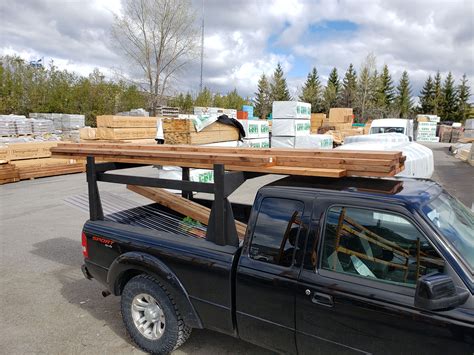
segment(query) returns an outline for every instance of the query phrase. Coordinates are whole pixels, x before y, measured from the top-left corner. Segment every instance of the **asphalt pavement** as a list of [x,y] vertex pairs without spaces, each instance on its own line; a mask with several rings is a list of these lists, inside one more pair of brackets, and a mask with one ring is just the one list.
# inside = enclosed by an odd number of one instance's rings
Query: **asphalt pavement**
[[[6,354],[44,353],[51,354],[129,354],[142,353],[133,344],[125,331],[120,315],[119,298],[112,296],[105,298],[101,296],[102,286],[96,282],[85,280],[79,268],[82,263],[80,236],[83,223],[89,217],[85,211],[72,207],[64,202],[67,197],[88,192],[84,173],[64,176],[38,179],[0,186],[0,352]],[[449,156],[445,145],[429,145],[434,150],[436,170],[433,178],[441,183],[453,194],[470,207],[474,199],[474,168]],[[189,340],[174,354],[270,354],[265,350],[225,335],[205,330],[194,330]],[[243,186],[232,196],[232,201],[251,202],[258,187],[276,177],[264,177]],[[149,202],[120,185],[100,183],[100,190],[110,192],[138,203]],[[140,169],[141,174],[152,175],[156,172],[150,167]]]

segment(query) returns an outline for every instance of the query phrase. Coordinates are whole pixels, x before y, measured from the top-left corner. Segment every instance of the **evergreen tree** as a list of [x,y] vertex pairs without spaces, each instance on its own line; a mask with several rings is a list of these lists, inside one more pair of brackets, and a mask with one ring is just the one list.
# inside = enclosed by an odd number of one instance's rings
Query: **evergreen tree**
[[203,87],[205,88],[199,93],[194,102],[195,106],[202,107],[207,107],[212,106],[213,102],[213,97],[211,91],[207,87]]
[[419,96],[421,107],[421,112],[427,114],[432,114],[434,111],[435,90],[434,83],[431,76],[432,75],[429,75],[421,91],[420,92],[420,96]]
[[308,75],[300,96],[299,97],[300,100],[311,104],[311,112],[315,113],[317,112],[321,112],[323,108],[321,100],[321,85],[317,70],[314,66],[312,70]]
[[346,72],[343,80],[341,96],[341,104],[342,106],[351,108],[354,107],[356,98],[357,90],[357,75],[352,63],[351,63],[348,68]]
[[278,63],[272,78],[272,83],[270,84],[271,92],[271,101],[291,101],[292,99],[289,92],[283,70],[280,63]]
[[258,82],[258,88],[255,94],[254,105],[254,115],[263,119],[267,118],[267,117],[272,110],[272,103],[270,97],[270,86],[267,79],[266,75],[263,73],[260,78]]
[[242,106],[248,104],[248,102],[238,94],[237,89],[233,88],[235,89],[231,91],[225,96],[225,103],[224,108],[226,108],[240,110],[242,109]]
[[434,115],[443,116],[443,104],[442,83],[442,79],[439,71],[438,71],[434,78],[434,93],[433,110]]
[[184,99],[183,108],[183,112],[186,113],[192,113],[192,109],[194,104],[193,99],[190,93],[188,92],[185,97]]
[[340,92],[340,81],[338,75],[337,68],[334,67],[331,71],[328,78],[328,84],[330,84],[334,87],[336,94],[336,96],[338,96]]
[[470,89],[466,75],[465,73],[461,79],[461,83],[458,87],[457,92],[457,121],[464,121],[469,118],[470,110],[470,106],[468,102],[470,95]]
[[216,93],[213,98],[213,102],[212,106],[221,108],[225,108],[223,107],[226,106],[226,101],[225,97],[218,93]]
[[451,72],[449,72],[446,78],[442,89],[443,103],[443,119],[452,121],[456,119],[457,114],[456,109],[457,103],[457,99],[456,90],[454,84],[454,80],[452,76]]
[[413,104],[411,98],[411,90],[408,73],[404,71],[401,76],[399,84],[397,87],[397,92],[396,103],[397,109],[401,118],[408,118],[411,109]]
[[387,114],[390,110],[390,108],[394,100],[395,95],[393,82],[387,65],[384,65],[381,75],[378,78],[378,82],[377,95],[376,93],[377,106],[381,109],[383,114]]
[[337,71],[338,70],[334,67],[331,71],[329,75],[326,87],[323,94],[324,106],[326,112],[329,112],[329,109],[338,106],[340,89],[340,83]]

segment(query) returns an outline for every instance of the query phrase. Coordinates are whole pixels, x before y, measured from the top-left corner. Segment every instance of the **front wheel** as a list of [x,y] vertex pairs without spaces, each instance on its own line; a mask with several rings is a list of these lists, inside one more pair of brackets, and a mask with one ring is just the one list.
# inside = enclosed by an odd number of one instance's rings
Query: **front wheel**
[[154,354],[168,354],[186,341],[191,332],[191,328],[186,326],[170,294],[152,276],[140,275],[133,278],[125,285],[121,299],[121,308],[123,321],[128,332],[135,343],[142,349],[147,352]]

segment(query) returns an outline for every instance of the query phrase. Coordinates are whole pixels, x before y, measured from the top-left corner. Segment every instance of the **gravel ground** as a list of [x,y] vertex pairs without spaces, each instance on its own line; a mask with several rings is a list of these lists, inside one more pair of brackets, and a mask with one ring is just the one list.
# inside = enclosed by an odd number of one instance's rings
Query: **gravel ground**
[[[98,283],[85,280],[80,270],[82,259],[80,241],[80,231],[87,216],[85,212],[65,204],[64,199],[72,195],[81,194],[87,192],[84,174],[71,175],[33,180],[0,186],[0,335],[1,353],[8,354],[40,353],[57,354],[130,354],[141,353],[131,342],[122,324],[119,308],[119,298],[112,296],[104,299],[99,292],[103,289]],[[436,169],[434,178],[470,207],[474,199],[474,168],[448,155],[446,145],[429,145],[434,150]],[[195,330],[189,340],[174,354],[270,354],[265,350],[230,337],[206,330]],[[242,186],[234,196],[234,200],[251,202],[258,186],[274,178],[266,177],[254,183]],[[101,184],[100,191],[108,191],[138,202],[146,201],[136,194],[129,192],[122,186],[110,184]],[[150,168],[142,168],[141,173],[152,175],[154,171]]]

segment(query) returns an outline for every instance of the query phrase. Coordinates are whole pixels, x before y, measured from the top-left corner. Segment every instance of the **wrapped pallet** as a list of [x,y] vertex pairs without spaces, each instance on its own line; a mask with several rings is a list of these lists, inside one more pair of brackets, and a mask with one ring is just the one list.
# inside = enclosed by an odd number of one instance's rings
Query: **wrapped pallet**
[[272,117],[274,120],[281,119],[311,119],[311,104],[302,102],[294,101],[274,101],[272,107]]

